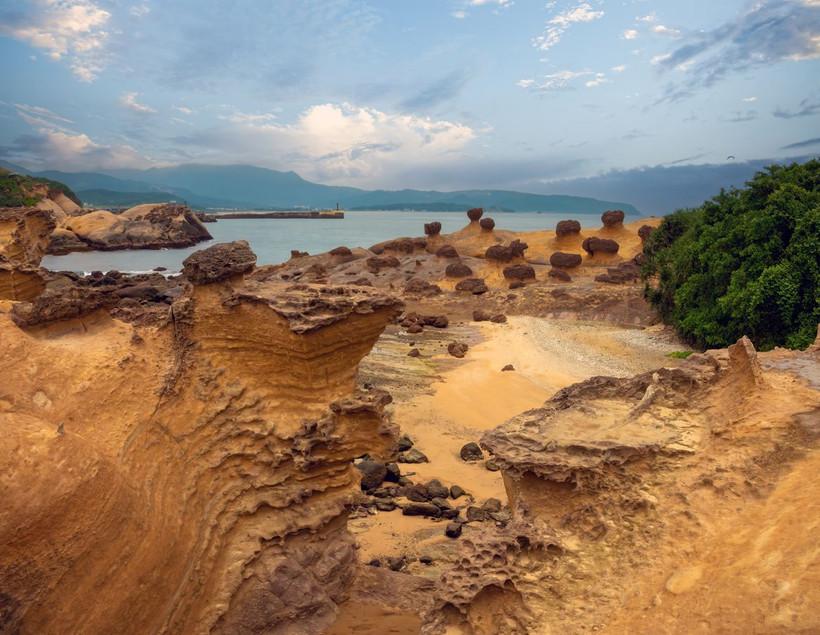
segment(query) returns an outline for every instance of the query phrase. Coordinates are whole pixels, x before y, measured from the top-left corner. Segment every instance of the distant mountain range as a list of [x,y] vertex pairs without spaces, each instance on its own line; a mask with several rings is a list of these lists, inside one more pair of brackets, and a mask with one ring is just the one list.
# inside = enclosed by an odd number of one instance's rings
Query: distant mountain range
[[506,211],[528,212],[532,211],[599,214],[609,209],[619,209],[636,216],[640,212],[629,203],[578,196],[550,195],[501,190],[472,190],[448,192],[406,189],[397,191],[379,190],[372,191],[349,187],[322,185],[305,180],[293,172],[284,172],[244,165],[215,166],[194,164],[143,170],[111,170],[104,172],[64,172],[53,170],[31,172],[20,166],[0,161],[0,165],[15,172],[47,178],[67,184],[87,206],[130,206],[145,202],[183,201],[196,208],[281,209],[306,208],[332,208],[338,205],[346,210],[369,209],[452,211],[476,207]]

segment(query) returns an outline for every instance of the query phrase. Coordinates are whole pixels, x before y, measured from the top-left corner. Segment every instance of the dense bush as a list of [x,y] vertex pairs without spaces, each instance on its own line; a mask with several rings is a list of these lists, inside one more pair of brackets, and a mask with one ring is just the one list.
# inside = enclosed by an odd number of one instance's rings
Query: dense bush
[[53,195],[59,192],[65,195],[80,206],[80,200],[72,190],[62,183],[43,178],[38,178],[11,173],[6,170],[0,170],[0,207],[23,207],[34,206],[47,195]]
[[814,340],[820,315],[820,160],[805,163],[770,167],[756,175],[744,189],[725,191],[696,209],[679,211],[666,217],[646,243],[644,273],[647,298],[659,311],[664,320],[672,324],[686,341],[700,348],[727,346],[745,334],[763,351],[778,346],[803,349]]

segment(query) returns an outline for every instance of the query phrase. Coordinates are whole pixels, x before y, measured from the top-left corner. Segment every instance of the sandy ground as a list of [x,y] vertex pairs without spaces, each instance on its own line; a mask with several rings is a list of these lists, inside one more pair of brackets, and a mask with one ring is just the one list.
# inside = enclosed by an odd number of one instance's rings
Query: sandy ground
[[[483,433],[519,413],[539,406],[561,388],[595,375],[626,376],[678,362],[667,357],[668,352],[685,348],[662,328],[634,329],[591,323],[518,316],[509,318],[507,324],[473,323],[468,327],[478,329],[481,342],[471,347],[464,361],[454,364],[438,343],[431,347],[435,353],[423,363],[444,369],[428,390],[413,391],[396,398],[394,420],[400,427],[430,459],[430,463],[402,466],[415,483],[438,479],[446,486],[460,484],[479,504],[491,496],[507,502],[500,472],[487,471],[483,463],[465,463],[458,455],[462,446],[471,441],[478,441]],[[349,525],[359,541],[362,561],[384,556],[415,555],[434,551],[448,542],[443,536],[443,523],[420,518],[402,516],[399,510],[351,520]],[[405,358],[406,349],[398,348],[396,366],[418,363]],[[410,569],[417,574],[432,573],[429,569],[417,563]],[[513,364],[515,371],[501,371],[506,364]],[[465,507],[471,501],[461,498],[457,503]]]

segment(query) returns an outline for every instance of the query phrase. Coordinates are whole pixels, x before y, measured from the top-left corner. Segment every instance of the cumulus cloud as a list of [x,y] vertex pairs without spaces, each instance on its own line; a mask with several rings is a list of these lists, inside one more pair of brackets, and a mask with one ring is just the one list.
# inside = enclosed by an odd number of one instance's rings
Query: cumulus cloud
[[138,102],[138,92],[129,92],[124,94],[120,98],[120,104],[124,107],[134,112],[141,114],[153,114],[157,112],[157,110],[153,108]]
[[758,0],[734,19],[711,30],[699,31],[686,36],[678,47],[665,55],[654,58],[653,62],[664,70],[691,70],[686,79],[669,85],[660,101],[674,101],[690,96],[700,89],[711,87],[729,75],[746,71],[753,68],[785,61],[796,61],[820,58],[820,0]]
[[75,75],[83,81],[91,82],[104,67],[104,47],[109,35],[105,28],[112,15],[92,0],[31,0],[21,5],[14,3],[14,8],[0,8],[0,33],[25,42],[34,47],[45,51],[53,60],[66,60]]
[[591,22],[604,16],[604,11],[594,9],[589,2],[580,2],[573,7],[557,14],[547,21],[546,27],[543,33],[533,39],[533,46],[542,51],[546,51],[558,44],[567,30],[575,23]]
[[174,143],[185,148],[193,148],[201,159],[222,163],[233,161],[251,161],[271,168],[293,170],[306,177],[327,182],[355,183],[365,185],[389,182],[393,176],[420,165],[435,167],[447,165],[462,158],[462,150],[478,136],[475,130],[463,124],[405,114],[390,113],[345,103],[337,104],[328,103],[313,106],[302,112],[293,123],[249,119],[228,119],[224,125],[173,139]]

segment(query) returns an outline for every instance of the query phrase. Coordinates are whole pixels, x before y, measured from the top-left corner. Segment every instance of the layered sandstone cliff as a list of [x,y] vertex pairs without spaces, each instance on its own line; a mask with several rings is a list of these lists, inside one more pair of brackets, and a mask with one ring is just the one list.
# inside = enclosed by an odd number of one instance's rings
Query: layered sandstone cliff
[[[170,308],[165,325],[139,328],[112,318],[104,308],[80,307],[72,317],[35,319],[18,327],[7,308],[0,309],[0,467],[4,504],[0,514],[0,631],[31,633],[316,633],[332,621],[356,568],[354,544],[345,527],[346,508],[359,494],[359,477],[351,460],[368,452],[389,453],[394,443],[394,429],[383,412],[390,396],[380,391],[355,389],[356,366],[400,308],[397,301],[374,290],[245,281],[244,274],[254,266],[246,245],[218,246],[196,258],[190,270],[194,283]],[[36,310],[17,302],[10,311],[31,315]]]
[[55,226],[54,218],[50,212],[33,208],[0,208],[0,299],[27,300],[36,297],[44,288],[44,279],[38,269],[40,261],[46,250],[50,236]]

